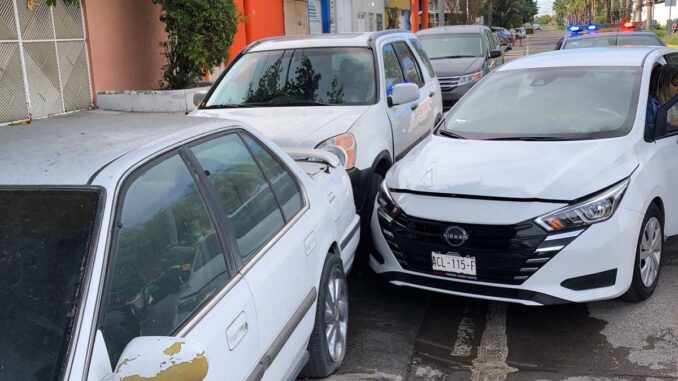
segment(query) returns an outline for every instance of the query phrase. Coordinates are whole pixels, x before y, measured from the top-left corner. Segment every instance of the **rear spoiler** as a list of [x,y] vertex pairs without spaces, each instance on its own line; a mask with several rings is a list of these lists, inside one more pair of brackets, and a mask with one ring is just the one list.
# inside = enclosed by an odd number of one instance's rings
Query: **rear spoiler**
[[331,166],[332,167],[336,167],[340,166],[340,162],[338,158],[333,154],[329,152],[324,150],[314,149],[292,148],[283,148],[284,151],[296,161],[305,161],[322,162]]

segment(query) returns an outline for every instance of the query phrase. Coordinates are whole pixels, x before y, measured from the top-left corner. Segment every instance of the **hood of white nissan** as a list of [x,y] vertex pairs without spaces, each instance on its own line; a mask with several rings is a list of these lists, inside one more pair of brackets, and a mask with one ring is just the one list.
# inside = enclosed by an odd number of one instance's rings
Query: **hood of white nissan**
[[632,140],[626,137],[590,140],[558,141],[501,141],[456,139],[442,136],[432,135],[423,141],[389,171],[386,178],[386,185],[394,191],[409,191],[436,194],[498,198],[555,201],[572,201],[599,191],[631,175],[638,163]]

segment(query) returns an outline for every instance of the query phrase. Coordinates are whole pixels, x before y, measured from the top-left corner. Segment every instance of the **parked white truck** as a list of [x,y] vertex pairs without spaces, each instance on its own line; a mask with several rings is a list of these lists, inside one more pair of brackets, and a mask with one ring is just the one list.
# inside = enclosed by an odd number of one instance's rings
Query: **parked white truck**
[[389,167],[429,134],[442,115],[442,100],[439,84],[432,66],[415,35],[402,31],[305,36],[291,36],[266,39],[251,44],[238,55],[206,94],[197,94],[198,109],[191,116],[224,118],[240,120],[258,129],[283,147],[312,148],[326,149],[337,155],[350,175],[357,209],[365,224],[369,223],[379,184]]

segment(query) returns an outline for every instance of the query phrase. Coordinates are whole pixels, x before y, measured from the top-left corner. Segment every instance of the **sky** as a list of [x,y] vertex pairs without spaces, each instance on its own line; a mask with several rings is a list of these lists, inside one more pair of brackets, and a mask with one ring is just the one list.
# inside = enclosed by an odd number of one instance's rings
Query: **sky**
[[539,0],[537,1],[539,9],[538,15],[549,14],[553,13],[552,12],[552,7],[553,1],[551,0]]

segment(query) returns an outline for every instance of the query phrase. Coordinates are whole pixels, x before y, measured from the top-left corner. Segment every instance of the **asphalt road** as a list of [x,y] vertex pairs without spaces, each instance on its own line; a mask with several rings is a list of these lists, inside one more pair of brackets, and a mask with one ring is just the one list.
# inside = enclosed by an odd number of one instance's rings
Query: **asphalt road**
[[[327,380],[405,380],[502,381],[533,380],[604,381],[641,380],[645,381],[678,380],[678,239],[671,239],[659,285],[653,297],[643,303],[631,304],[615,300],[610,301],[549,307],[525,307],[520,305],[483,301],[421,291],[387,284],[368,270],[356,269],[349,278],[350,310],[348,354],[338,373]],[[550,50],[561,36],[560,32],[543,31],[528,37],[522,49],[516,48],[508,58]]]

